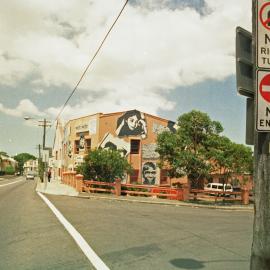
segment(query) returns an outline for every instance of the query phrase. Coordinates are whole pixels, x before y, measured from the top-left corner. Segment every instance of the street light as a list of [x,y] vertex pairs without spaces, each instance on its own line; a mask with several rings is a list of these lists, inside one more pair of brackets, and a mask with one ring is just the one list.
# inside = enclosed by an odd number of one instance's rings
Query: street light
[[[50,120],[49,122],[48,120],[44,118],[43,120],[38,120],[39,124],[38,125],[43,127],[43,142],[42,146],[43,150],[45,149],[46,133],[46,128],[51,126]],[[32,117],[26,116],[24,118],[26,121],[31,120],[37,120],[37,119]]]

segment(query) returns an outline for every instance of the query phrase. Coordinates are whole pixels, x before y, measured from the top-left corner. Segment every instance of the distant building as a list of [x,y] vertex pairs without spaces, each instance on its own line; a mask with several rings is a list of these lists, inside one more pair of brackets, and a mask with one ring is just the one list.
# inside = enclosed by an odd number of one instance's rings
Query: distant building
[[171,121],[135,110],[105,114],[99,113],[71,120],[67,122],[64,126],[58,122],[56,130],[53,149],[54,167],[54,171],[59,179],[63,171],[72,170],[76,170],[76,167],[82,163],[85,155],[90,151],[97,148],[108,148],[121,150],[123,156],[125,156],[134,169],[133,175],[127,177],[126,182],[131,183],[136,183],[160,185],[170,184],[170,180],[167,176],[166,170],[160,169],[157,164],[159,160],[159,154],[155,151],[157,136],[161,131],[168,130],[175,131],[175,123]]
[[23,167],[24,171],[24,174],[31,173],[38,174],[38,159],[34,160],[33,159],[29,160],[25,162]]
[[6,168],[10,166],[14,168],[16,170],[18,166],[18,162],[14,159],[10,157],[2,155],[0,155],[0,172],[3,173],[6,169]]

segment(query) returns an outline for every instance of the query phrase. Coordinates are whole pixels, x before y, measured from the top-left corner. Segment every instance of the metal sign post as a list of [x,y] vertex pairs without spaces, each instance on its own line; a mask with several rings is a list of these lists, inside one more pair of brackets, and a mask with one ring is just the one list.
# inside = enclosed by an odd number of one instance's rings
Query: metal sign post
[[254,132],[255,141],[254,146],[254,215],[253,240],[251,253],[250,270],[270,270],[270,224],[270,163],[269,146],[270,138],[270,125],[268,125],[270,119],[268,111],[270,104],[268,97],[269,93],[268,93],[270,82],[270,59],[270,1],[262,0],[252,0],[252,27],[253,37],[256,37],[256,42],[254,48],[254,56],[256,64],[256,72],[254,71],[256,78],[255,84],[256,94],[255,98],[256,110],[255,116],[256,122],[256,130]]

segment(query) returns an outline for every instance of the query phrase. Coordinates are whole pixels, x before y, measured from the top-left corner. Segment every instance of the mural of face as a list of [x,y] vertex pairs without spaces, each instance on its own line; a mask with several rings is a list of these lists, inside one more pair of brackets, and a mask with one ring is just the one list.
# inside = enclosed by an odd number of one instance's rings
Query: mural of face
[[117,120],[117,126],[116,133],[119,137],[128,136],[140,136],[144,139],[147,135],[147,126],[144,114],[136,110],[126,111],[121,117],[120,116]]
[[156,169],[156,165],[152,162],[146,162],[143,166],[142,172],[143,178],[143,184],[148,185],[154,185],[156,182],[156,173],[157,175]]
[[120,151],[122,156],[125,156],[129,154],[130,152],[130,143],[127,142],[123,139],[116,137],[109,133],[107,133],[104,137],[100,145],[98,146],[101,148],[107,149],[118,150]]
[[137,128],[138,124],[138,117],[135,115],[130,117],[126,120],[127,122],[127,124],[130,130],[135,130]]

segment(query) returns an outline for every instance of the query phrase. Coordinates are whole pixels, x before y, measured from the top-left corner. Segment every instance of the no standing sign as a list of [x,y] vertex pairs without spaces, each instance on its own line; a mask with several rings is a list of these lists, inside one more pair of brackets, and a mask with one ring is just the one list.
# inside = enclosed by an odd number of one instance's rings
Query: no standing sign
[[257,19],[256,17],[257,25],[257,38],[256,43],[257,47],[256,54],[256,66],[257,70],[256,75],[256,81],[257,85],[256,90],[257,94],[256,96],[257,100],[256,127],[257,131],[266,132],[270,132],[270,0],[257,0]]

